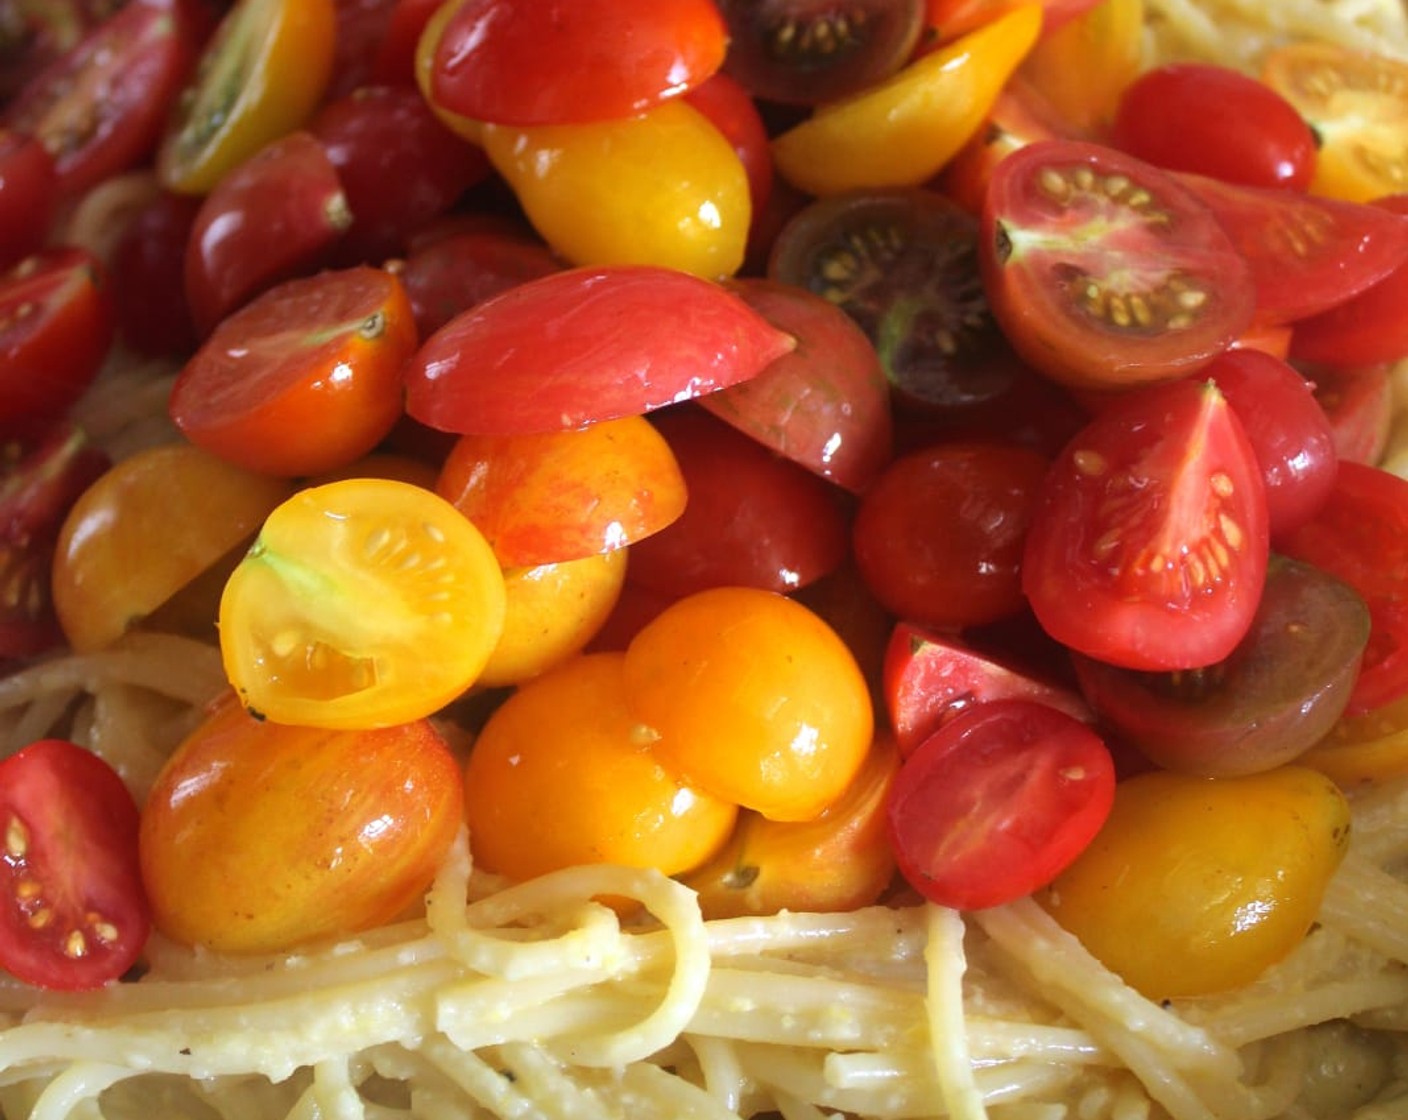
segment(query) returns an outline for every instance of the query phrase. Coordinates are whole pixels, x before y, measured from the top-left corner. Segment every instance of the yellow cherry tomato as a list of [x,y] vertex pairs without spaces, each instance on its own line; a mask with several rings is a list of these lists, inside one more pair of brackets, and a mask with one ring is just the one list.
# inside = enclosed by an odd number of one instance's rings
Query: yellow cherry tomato
[[1113,118],[1124,89],[1141,71],[1144,27],[1143,0],[1105,0],[1067,22],[1040,41],[1020,68],[1020,74],[1066,122],[1078,129],[1101,132]]
[[777,169],[792,185],[819,197],[865,187],[917,185],[932,177],[956,154],[981,125],[1006,80],[1034,45],[1041,25],[1041,6],[1033,3],[1011,11],[937,51],[919,58],[891,77],[862,92],[818,108],[812,117],[778,136],[771,145]]
[[743,262],[752,214],[746,172],[733,147],[704,115],[679,99],[662,104],[637,117],[593,123],[520,129],[485,125],[481,141],[492,163],[512,188],[533,225],[554,250],[574,264],[645,264],[671,268],[713,280],[733,275]]
[[157,174],[164,188],[190,194],[207,194],[224,175],[271,141],[299,128],[317,108],[332,75],[336,26],[334,0],[241,0],[224,16],[202,56],[193,87],[186,91],[161,143],[157,157]]
[[580,559],[536,566],[505,569],[506,612],[503,633],[477,682],[484,687],[496,687],[520,683],[540,674],[577,653],[601,630],[620,597],[627,568],[627,550],[619,549]]
[[482,143],[483,122],[451,111],[438,103],[432,95],[435,53],[447,27],[462,4],[445,1],[434,10],[425,24],[417,42],[413,63],[414,79],[426,103],[443,124],[457,135],[477,145]]
[[1100,960],[1151,999],[1204,995],[1248,984],[1295,948],[1314,922],[1327,884],[1347,848],[1351,814],[1344,795],[1327,777],[1303,766],[1289,766],[1253,775],[1211,779],[1164,772],[1145,773],[1120,783],[1108,821],[1092,843],[1040,898],[1050,913]]
[[863,765],[872,740],[873,711],[864,675],[841,638],[817,614],[783,595],[752,588],[726,587],[698,592],[674,603],[636,633],[626,651],[625,673],[629,707],[646,734],[656,738],[655,753],[700,789],[778,821],[814,820],[842,796]]
[[248,708],[274,721],[334,728],[367,728],[407,722],[433,713],[474,684],[503,632],[505,586],[499,565],[481,533],[443,498],[414,484],[386,479],[359,478],[329,483],[298,492],[270,513],[256,541],[227,582],[220,606],[220,639],[226,673]]
[[1360,786],[1383,783],[1408,774],[1408,695],[1367,713],[1355,716],[1343,716],[1322,740],[1299,758],[1298,762],[1324,773],[1344,789],[1352,790]]
[[659,759],[626,705],[622,653],[600,653],[577,657],[524,685],[490,717],[472,748],[465,775],[466,818],[476,863],[518,881],[565,867],[604,862],[657,869],[669,875],[686,871],[707,859],[727,840],[736,818],[736,806],[693,789]]
[[[129,629],[140,626],[208,572],[216,571],[221,582],[229,570],[223,561],[252,538],[262,521],[292,490],[286,481],[245,471],[187,443],[155,447],[122,459],[90,486],[71,509],[60,532],[52,570],[52,595],[61,627],[74,650],[89,651],[111,644]],[[213,637],[218,591],[181,610],[182,625],[153,628],[187,631],[197,627]]]

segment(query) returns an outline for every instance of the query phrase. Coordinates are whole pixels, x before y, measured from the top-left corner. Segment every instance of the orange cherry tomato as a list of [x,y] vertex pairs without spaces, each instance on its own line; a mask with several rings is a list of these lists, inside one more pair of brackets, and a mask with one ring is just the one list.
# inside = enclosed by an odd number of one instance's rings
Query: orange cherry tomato
[[668,443],[644,417],[630,416],[565,431],[514,435],[466,435],[455,444],[442,469],[436,490],[481,529],[504,566],[529,566],[578,559],[625,546],[664,528],[682,515],[686,499],[685,482]]
[[1066,22],[1039,42],[1017,71],[1051,104],[1059,116],[1077,130],[1098,133],[1112,122],[1121,94],[1142,67],[1143,0],[1102,0],[1097,5]]
[[218,704],[164,765],[142,811],[139,845],[142,873],[158,929],[175,940],[224,952],[278,952],[313,941],[382,925],[404,913],[427,889],[463,818],[460,766],[440,736],[426,720],[372,731],[323,730],[256,719],[229,696]]
[[841,797],[863,764],[872,739],[873,711],[864,676],[842,639],[811,610],[779,594],[754,588],[725,587],[698,592],[674,603],[639,631],[626,650],[625,677],[629,707],[659,758],[704,792],[740,804],[776,821],[813,820]]
[[223,320],[179,375],[170,398],[170,413],[190,441],[246,469],[290,477],[321,473],[342,467],[367,453],[388,434],[402,413],[401,367],[415,351],[418,342],[410,300],[395,275],[377,268],[356,267],[283,282]]
[[574,658],[523,686],[491,716],[473,746],[465,773],[465,808],[475,862],[517,881],[565,867],[602,862],[656,868],[670,875],[686,871],[707,859],[726,842],[736,818],[736,806],[692,787],[658,758],[627,704],[623,653],[601,653]]

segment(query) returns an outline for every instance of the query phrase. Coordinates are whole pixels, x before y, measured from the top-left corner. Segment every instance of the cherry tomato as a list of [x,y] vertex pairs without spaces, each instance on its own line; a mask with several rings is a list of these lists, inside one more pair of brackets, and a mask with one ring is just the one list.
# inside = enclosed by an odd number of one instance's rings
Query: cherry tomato
[[463,435],[448,455],[437,482],[437,491],[478,527],[504,566],[527,566],[579,559],[630,545],[663,529],[682,514],[686,501],[686,483],[667,441],[641,416],[627,416],[574,430],[493,436]]
[[736,806],[700,790],[662,761],[639,728],[629,707],[623,653],[601,653],[575,658],[524,685],[491,716],[475,742],[465,772],[465,813],[477,862],[517,881],[566,867],[605,862],[658,869],[669,875],[686,871],[707,859],[727,840],[737,815]]
[[748,436],[698,410],[683,408],[657,413],[653,420],[677,458],[688,500],[677,520],[631,547],[629,580],[675,597],[712,587],[735,585],[793,592],[840,566],[847,553],[847,523],[832,486],[791,461],[777,456]]
[[110,269],[118,324],[118,332],[124,344],[137,353],[150,356],[185,358],[197,347],[198,337],[187,298],[185,283],[185,257],[201,202],[195,197],[161,191],[132,218],[116,244]]
[[1199,63],[1168,63],[1145,72],[1123,90],[1111,129],[1110,143],[1154,165],[1253,186],[1307,189],[1315,169],[1316,139],[1297,109],[1269,86],[1229,67]]
[[36,139],[0,127],[0,268],[8,268],[43,245],[56,207],[57,178],[52,157]]
[[104,268],[89,251],[75,247],[54,247],[24,259],[0,277],[0,437],[38,433],[64,415],[95,379],[115,332],[115,309]]
[[299,491],[271,512],[251,549],[227,582],[219,610],[221,648],[227,674],[246,706],[269,720],[334,728],[368,728],[407,722],[430,715],[473,685],[499,639],[504,625],[505,595],[501,569],[485,539],[465,517],[437,495],[411,484],[383,479],[349,479]]
[[378,84],[417,86],[416,61],[418,45],[432,16],[443,7],[443,0],[393,0],[389,16],[381,32],[380,41],[372,62],[371,80]]
[[1369,608],[1372,625],[1368,648],[1346,711],[1351,715],[1362,715],[1408,694],[1408,480],[1379,469],[1353,462],[1341,462],[1332,493],[1314,517],[1278,542],[1278,547],[1288,555],[1314,565],[1344,580],[1362,596]]
[[331,248],[353,221],[338,172],[319,140],[306,131],[296,131],[271,142],[222,178],[206,196],[194,220],[184,256],[184,284],[187,303],[202,338],[226,316],[278,282],[313,272],[330,259]]
[[1228,656],[1248,630],[1262,591],[1269,551],[1266,501],[1254,453],[1234,414],[1214,384],[1184,380],[1139,390],[1101,414],[1077,436],[1054,464],[1039,495],[1022,562],[1022,585],[1043,628],[1060,642],[1100,660],[1138,669],[1165,670],[1208,666]]
[[1327,883],[1344,854],[1350,830],[1350,809],[1342,793],[1324,776],[1296,765],[1252,775],[1213,779],[1163,772],[1142,774],[1119,783],[1107,823],[1087,849],[1040,899],[1048,910],[1100,960],[1151,1000],[1209,994],[1247,985],[1300,944],[1316,916]]
[[64,639],[53,604],[51,568],[56,545],[65,516],[79,497],[110,464],[107,455],[93,446],[79,428],[61,423],[32,448],[12,442],[4,447],[0,463],[0,587],[6,589],[0,599],[0,659],[27,657],[59,645]]
[[1342,303],[1385,278],[1408,257],[1408,221],[1381,208],[1276,189],[1233,185],[1201,176],[1181,175],[1179,180],[1211,209],[1250,264],[1256,295],[1256,317],[1259,322],[1284,323],[1314,315]]
[[3,828],[3,853],[0,868],[5,900],[0,905],[0,967],[25,983],[65,990],[95,988],[119,978],[139,959],[149,933],[150,918],[138,868],[138,808],[116,771],[91,752],[64,740],[46,739],[32,744],[0,762],[0,824]]
[[0,37],[0,101],[8,102],[18,95],[30,79],[77,45],[81,38],[113,12],[110,0],[20,0],[6,5],[3,37]]
[[228,953],[281,952],[306,943],[382,925],[406,912],[426,891],[462,820],[462,790],[459,766],[440,736],[426,720],[366,731],[327,730],[256,719],[226,695],[180,745],[161,770],[142,811],[140,833],[141,871],[159,930],[178,941]]
[[1065,12],[1062,20],[1041,38],[1017,71],[1052,105],[1059,116],[1079,132],[1096,135],[1104,133],[1115,113],[1122,92],[1144,66],[1144,5],[1141,0],[1100,0],[1078,12]]
[[789,598],[760,589],[729,587],[698,592],[673,603],[638,632],[626,650],[624,670],[627,706],[655,756],[697,790],[753,810],[773,820],[813,820],[841,797],[863,765],[873,734],[873,714],[865,680],[847,646],[817,615]]
[[1366,713],[1343,716],[1322,740],[1299,758],[1298,763],[1323,773],[1348,792],[1372,786],[1385,786],[1408,773],[1408,694]]
[[729,141],[743,166],[747,178],[752,212],[755,216],[764,210],[770,198],[774,179],[774,170],[766,125],[756,105],[746,89],[728,74],[719,72],[684,94],[684,100],[708,119]]
[[1349,50],[1334,44],[1306,41],[1275,48],[1262,60],[1261,79],[1291,103],[1315,130],[1319,143],[1311,191],[1330,197],[1363,202],[1403,189],[1403,131],[1408,125],[1408,68],[1401,60]]
[[859,93],[892,75],[909,59],[917,45],[923,25],[924,8],[921,0],[872,0],[843,7],[806,0],[723,0],[720,6],[728,26],[729,48],[725,70],[753,95],[770,101],[813,106]]
[[893,628],[884,652],[883,685],[886,710],[900,751],[908,757],[937,729],[978,705],[997,700],[1014,699],[1029,700],[1063,712],[1083,722],[1094,722],[1094,715],[1078,693],[1031,670],[982,651],[956,637],[901,621]]
[[370,451],[390,430],[401,413],[401,368],[414,352],[417,340],[409,301],[396,278],[383,270],[362,267],[327,272],[277,285],[222,322],[179,373],[168,406],[174,422],[192,442],[246,469],[291,477],[335,469]]
[[1274,556],[1251,629],[1228,658],[1212,667],[1160,674],[1117,668],[1075,654],[1075,665],[1083,692],[1105,724],[1163,768],[1209,776],[1224,776],[1261,771],[1292,761],[1324,737],[1342,714],[1351,692],[1370,631],[1370,617],[1362,599],[1345,583],[1311,566]]
[[1251,324],[1254,295],[1250,269],[1210,211],[1168,174],[1114,150],[1075,141],[1053,140],[1029,144],[1002,161],[993,171],[979,241],[985,285],[991,308],[1019,353],[1036,368],[1058,381],[1077,386],[1132,384],[1184,375],[1207,363]]
[[[747,380],[794,347],[794,341],[724,288],[679,272],[647,265],[566,270],[516,287],[458,316],[424,343],[406,369],[408,413],[441,430],[490,434],[530,433],[575,428],[587,423],[635,414]],[[615,328],[615,323],[631,323],[629,335]]]
[[[389,31],[396,0],[334,0],[335,12],[334,58],[331,77],[324,98],[329,101],[346,97],[357,89],[374,82],[373,73],[384,39]],[[412,81],[408,69],[407,84]]]
[[1028,4],[1006,14],[947,47],[918,58],[892,76],[852,96],[820,106],[810,118],[779,135],[772,143],[777,171],[796,186],[814,195],[829,195],[866,187],[917,185],[930,178],[959,151],[980,126],[1003,84],[1035,42],[1041,20],[1040,5]]
[[1062,712],[1030,700],[1004,699],[979,704],[936,730],[904,761],[895,779],[887,807],[888,831],[899,869],[910,884],[932,903],[958,909],[983,909],[1022,897],[1045,885],[1069,865],[1090,842],[1107,818],[1116,787],[1113,761],[1102,740],[1088,725]]
[[759,279],[738,280],[733,289],[777,327],[796,338],[796,349],[774,361],[753,379],[699,398],[700,406],[777,452],[854,493],[865,490],[890,458],[892,439],[889,386],[877,355],[866,334],[839,307],[800,288]]
[[1387,448],[1395,406],[1395,393],[1388,369],[1382,366],[1340,370],[1330,367],[1312,367],[1309,371],[1316,399],[1329,420],[1339,461],[1373,465],[1378,463]]
[[[243,471],[189,444],[173,443],[127,455],[88,487],[72,506],[57,538],[52,579],[54,604],[68,643],[81,652],[105,647],[136,627],[204,573],[220,566],[227,555],[246,544],[267,514],[290,493],[287,482]],[[213,625],[215,601],[210,601],[206,627]]]
[[198,45],[195,19],[186,0],[133,0],[91,31],[72,49],[35,77],[5,113],[7,126],[36,137],[53,158],[59,192],[73,198],[108,177],[134,166],[154,148],[170,111],[195,62]]
[[433,53],[430,100],[454,113],[485,122],[518,126],[552,125],[618,119],[640,114],[702,82],[721,66],[728,41],[723,21],[711,0],[656,0],[645,6],[626,0],[542,0],[528,5],[504,0],[457,0],[451,14],[442,21],[429,48]]
[[873,595],[894,614],[923,625],[958,628],[992,622],[1016,613],[1024,606],[1020,571],[1026,534],[1048,464],[1043,456],[1025,449],[998,444],[958,443],[938,445],[910,453],[892,463],[863,497],[854,521],[852,539],[857,566]]
[[334,56],[336,16],[333,0],[238,0],[223,17],[202,54],[193,86],[186,91],[167,126],[157,156],[157,171],[164,187],[175,192],[207,194],[222,177],[271,141],[303,126],[324,94],[330,79]]

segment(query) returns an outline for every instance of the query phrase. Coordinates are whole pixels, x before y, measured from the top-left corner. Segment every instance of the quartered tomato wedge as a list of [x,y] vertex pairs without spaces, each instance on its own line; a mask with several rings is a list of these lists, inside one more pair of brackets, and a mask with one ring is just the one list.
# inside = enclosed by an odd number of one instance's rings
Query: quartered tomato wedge
[[407,368],[407,412],[427,425],[449,431],[500,434],[552,431],[643,412],[747,380],[794,347],[795,341],[723,287],[680,272],[643,265],[566,270],[514,288],[454,319],[424,343]]
[[1250,270],[1233,242],[1207,207],[1169,174],[1111,149],[1076,141],[1050,140],[1030,144],[1009,156],[994,170],[982,219],[981,262],[989,303],[1015,348],[1029,363],[1050,377],[1073,386],[1118,386],[1182,376],[1205,364],[1247,329],[1252,319],[1254,292]]

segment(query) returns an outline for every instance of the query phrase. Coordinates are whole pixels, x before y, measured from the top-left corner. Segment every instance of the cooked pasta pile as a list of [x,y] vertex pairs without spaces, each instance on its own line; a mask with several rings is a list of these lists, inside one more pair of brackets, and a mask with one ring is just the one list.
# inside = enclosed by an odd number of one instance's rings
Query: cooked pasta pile
[[1199,58],[1254,71],[1262,56],[1274,46],[1300,39],[1322,40],[1399,59],[1408,59],[1408,9],[1402,0],[1144,0],[1150,58]]

